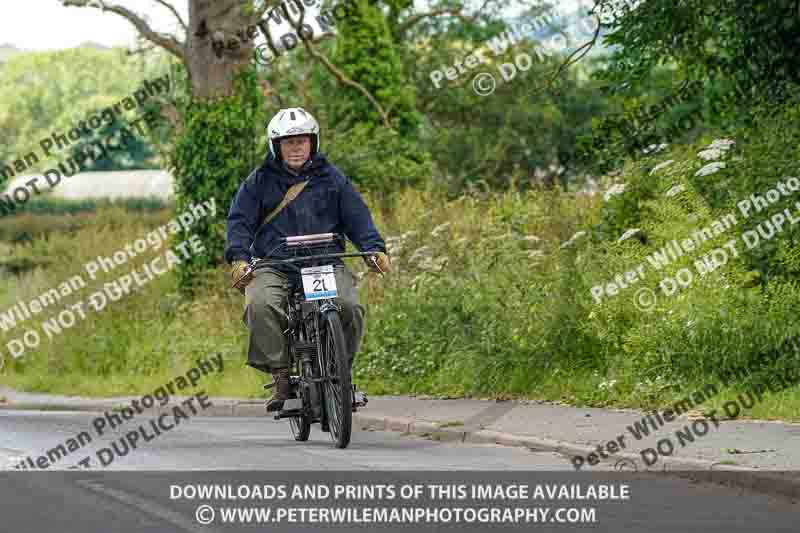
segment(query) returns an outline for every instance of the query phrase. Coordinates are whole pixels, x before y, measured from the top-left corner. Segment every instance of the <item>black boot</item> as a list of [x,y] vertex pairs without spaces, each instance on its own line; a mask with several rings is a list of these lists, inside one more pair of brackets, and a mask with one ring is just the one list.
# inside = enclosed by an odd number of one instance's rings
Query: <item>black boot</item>
[[266,408],[268,412],[280,411],[282,408],[289,395],[289,368],[284,368],[275,370],[272,372],[275,390],[275,394],[273,396],[267,403]]

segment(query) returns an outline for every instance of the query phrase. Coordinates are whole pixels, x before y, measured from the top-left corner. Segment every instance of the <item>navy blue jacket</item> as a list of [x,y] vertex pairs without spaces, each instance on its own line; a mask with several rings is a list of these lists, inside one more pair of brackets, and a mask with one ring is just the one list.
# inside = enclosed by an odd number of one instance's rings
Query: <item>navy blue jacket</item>
[[[238,260],[250,261],[252,256],[259,257],[284,258],[296,255],[294,251],[277,251],[280,237],[334,232],[346,235],[361,252],[377,251],[386,252],[385,243],[375,226],[367,205],[348,179],[320,153],[316,153],[306,164],[296,176],[270,154],[261,166],[253,171],[242,184],[231,204],[227,220],[227,245],[224,256],[228,264]],[[256,234],[267,215],[280,204],[290,186],[306,179],[310,180],[301,193]],[[325,253],[344,252],[341,246],[331,247]]]

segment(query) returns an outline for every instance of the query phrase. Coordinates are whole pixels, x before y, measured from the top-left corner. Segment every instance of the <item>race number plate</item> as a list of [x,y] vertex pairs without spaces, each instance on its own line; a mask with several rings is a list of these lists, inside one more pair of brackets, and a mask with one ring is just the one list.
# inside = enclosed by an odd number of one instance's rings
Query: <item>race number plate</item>
[[338,295],[333,265],[322,266],[305,268],[301,269],[302,280],[306,301],[322,299],[334,298]]

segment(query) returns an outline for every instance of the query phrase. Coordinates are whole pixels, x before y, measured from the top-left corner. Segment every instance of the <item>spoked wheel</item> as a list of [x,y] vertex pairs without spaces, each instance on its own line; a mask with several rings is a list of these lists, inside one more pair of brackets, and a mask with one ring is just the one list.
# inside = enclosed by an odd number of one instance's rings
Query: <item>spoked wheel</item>
[[311,425],[310,417],[307,415],[303,415],[305,416],[291,417],[289,421],[293,436],[296,441],[307,441],[310,435]]
[[330,311],[325,313],[323,320],[323,360],[324,377],[329,379],[324,380],[324,399],[331,437],[337,448],[346,448],[350,442],[352,425],[352,392],[349,362],[343,330],[339,313],[335,311]]
[[304,388],[301,382],[296,385],[297,389],[296,396],[302,400],[302,405],[305,411],[306,409],[306,415],[289,418],[289,422],[292,433],[296,441],[307,441],[309,437],[311,428],[311,417],[308,413],[309,402],[304,393]]

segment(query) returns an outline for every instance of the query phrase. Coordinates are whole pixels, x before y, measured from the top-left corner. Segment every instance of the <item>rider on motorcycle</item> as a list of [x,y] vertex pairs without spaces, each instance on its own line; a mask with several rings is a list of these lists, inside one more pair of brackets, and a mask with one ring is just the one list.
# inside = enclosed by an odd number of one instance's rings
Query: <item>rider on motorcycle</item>
[[[291,276],[296,275],[293,270],[277,268],[261,269],[254,275],[248,272],[252,258],[291,258],[289,253],[275,253],[282,237],[326,233],[345,234],[361,252],[375,252],[374,259],[381,271],[389,271],[390,265],[384,241],[375,226],[367,205],[348,179],[319,152],[319,126],[314,117],[301,108],[281,109],[268,124],[269,153],[265,161],[243,181],[231,205],[227,220],[227,245],[224,258],[232,266],[231,275],[235,286],[245,293],[245,308],[243,320],[251,332],[248,353],[248,365],[264,372],[271,372],[275,386],[275,394],[267,404],[267,411],[280,411],[289,394],[289,360],[283,332],[289,327],[285,312]],[[363,331],[365,308],[358,303],[354,274],[339,260],[332,260],[338,292],[337,302],[342,309],[341,316],[351,362],[358,349]],[[266,216],[279,206],[291,187],[308,179],[307,185],[266,224],[260,228]],[[325,253],[344,252],[342,245],[335,245]],[[368,263],[375,271],[375,264]]]

